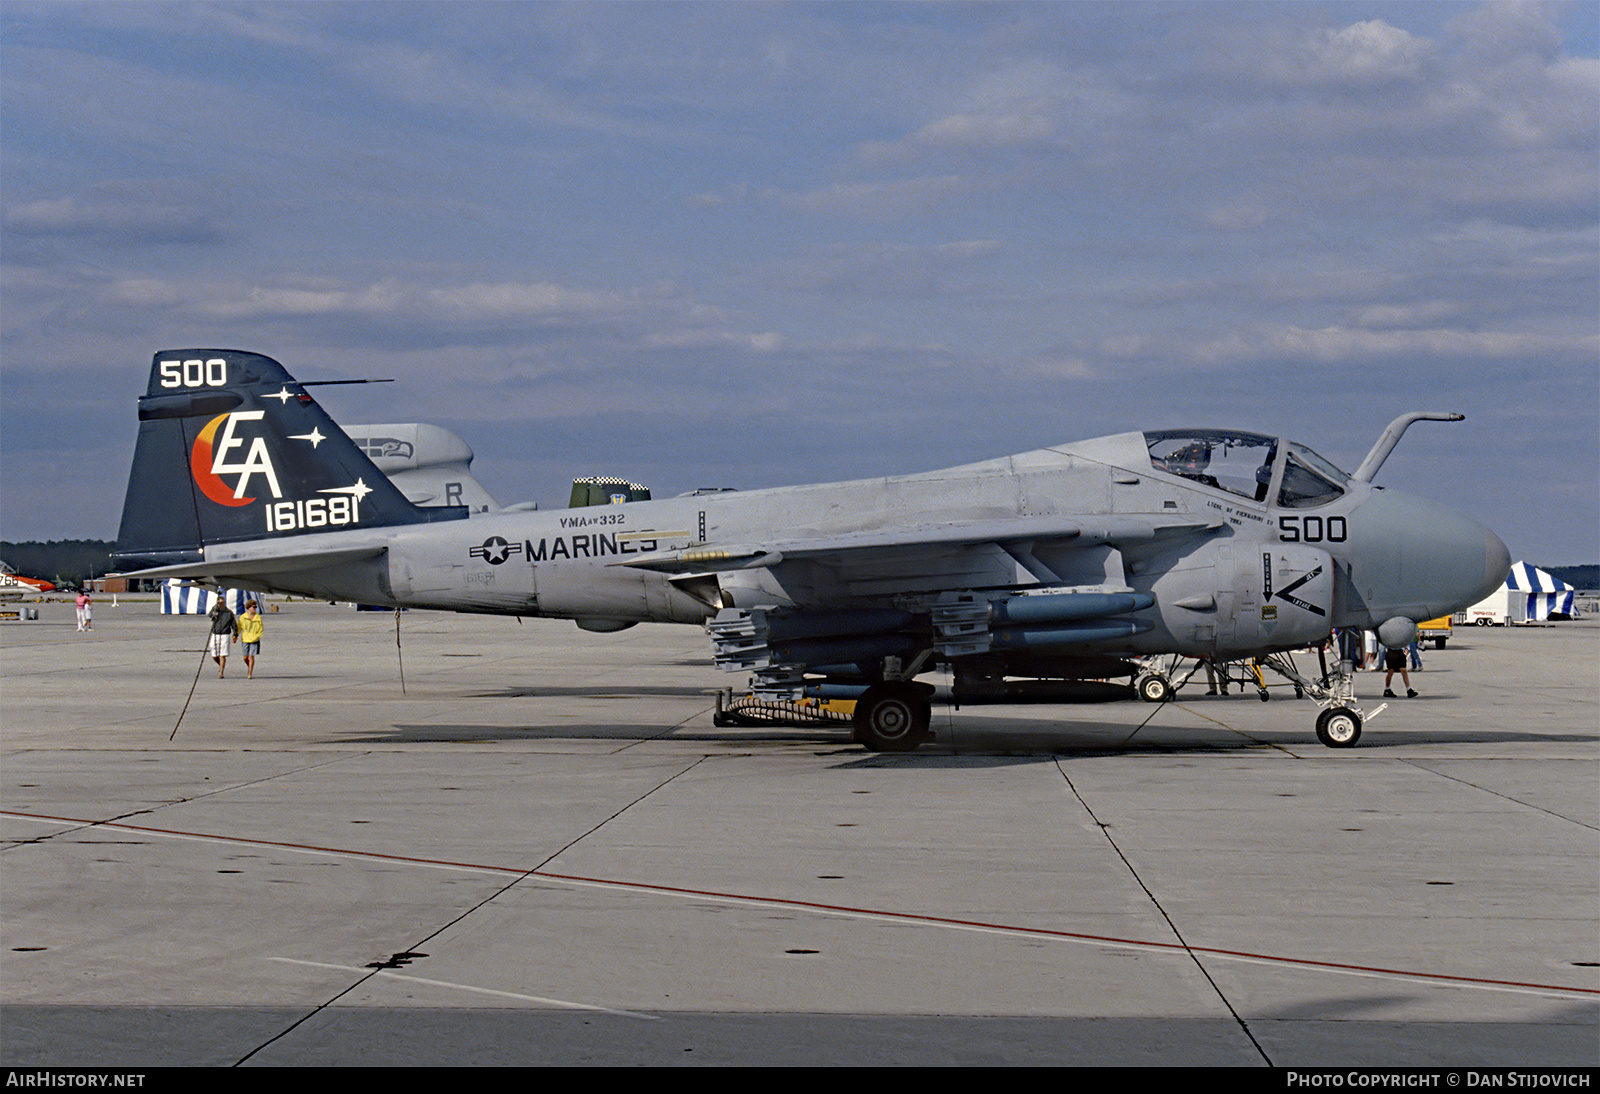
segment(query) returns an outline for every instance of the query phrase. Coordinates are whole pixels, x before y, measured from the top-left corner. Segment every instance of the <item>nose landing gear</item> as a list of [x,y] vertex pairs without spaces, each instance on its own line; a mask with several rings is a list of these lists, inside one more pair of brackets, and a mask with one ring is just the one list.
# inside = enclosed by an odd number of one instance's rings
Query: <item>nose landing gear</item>
[[1318,738],[1324,745],[1334,748],[1347,748],[1354,747],[1360,737],[1363,721],[1359,713],[1347,707],[1341,706],[1333,706],[1321,712],[1316,720],[1316,733]]

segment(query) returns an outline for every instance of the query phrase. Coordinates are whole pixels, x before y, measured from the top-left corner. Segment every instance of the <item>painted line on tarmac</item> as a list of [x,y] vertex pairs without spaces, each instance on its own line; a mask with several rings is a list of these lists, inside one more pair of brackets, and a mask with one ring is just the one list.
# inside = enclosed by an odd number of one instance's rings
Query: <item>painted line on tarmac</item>
[[[660,1020],[658,1015],[513,992],[427,978],[385,970],[377,970],[378,977],[545,1005],[566,1009],[590,1011],[649,1020]],[[369,968],[303,960],[284,957],[272,957],[267,960],[288,964],[363,974],[371,972]]]
[[1167,942],[1132,939],[871,908],[564,874],[554,872],[261,839],[169,830],[114,821],[99,821],[0,810],[0,817],[72,827],[99,827],[187,841],[269,848],[305,854],[323,854],[355,860],[410,864],[427,868],[529,878],[581,887],[650,894],[767,908],[784,908],[849,918],[927,926],[1016,937],[1039,938],[1144,951],[1202,955],[1223,959],[1433,985],[1586,1000],[1600,997],[1600,989],[1388,968]]

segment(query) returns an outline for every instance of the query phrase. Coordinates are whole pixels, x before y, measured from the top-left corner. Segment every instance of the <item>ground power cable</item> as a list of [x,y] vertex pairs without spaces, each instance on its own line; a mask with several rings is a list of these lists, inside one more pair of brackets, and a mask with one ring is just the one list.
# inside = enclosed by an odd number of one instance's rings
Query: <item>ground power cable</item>
[[1157,714],[1167,705],[1176,701],[1177,690],[1187,684],[1198,670],[1203,662],[1198,659],[1195,664],[1183,678],[1174,684],[1169,680],[1166,692],[1148,716],[1118,744],[1119,748],[1128,744],[1138,733],[1142,731]]
[[210,645],[209,641],[202,649],[192,684],[185,702],[169,737],[169,743],[174,740],[177,731],[186,713],[196,689]]
[[396,606],[395,613],[395,638],[397,653],[397,660],[399,667],[399,677],[402,689],[402,695],[406,694],[403,666],[403,654],[401,648],[401,641],[400,626],[402,609]]

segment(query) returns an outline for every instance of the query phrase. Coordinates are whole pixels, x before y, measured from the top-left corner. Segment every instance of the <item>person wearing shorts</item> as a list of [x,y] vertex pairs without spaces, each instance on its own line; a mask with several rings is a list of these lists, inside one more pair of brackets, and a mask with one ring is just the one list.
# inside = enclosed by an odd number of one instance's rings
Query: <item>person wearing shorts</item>
[[258,611],[257,603],[254,599],[246,601],[245,613],[238,621],[239,633],[243,655],[247,669],[247,679],[253,679],[253,672],[256,658],[259,654],[261,640],[264,629],[264,623]]
[[1384,653],[1386,672],[1384,697],[1393,698],[1397,697],[1391,686],[1394,675],[1398,670],[1407,689],[1407,698],[1417,697],[1418,693],[1411,688],[1407,668],[1407,650],[1403,648],[1386,648]]
[[210,655],[219,668],[219,678],[225,678],[225,666],[230,644],[238,639],[238,626],[236,617],[220,596],[208,614],[211,622],[208,649]]

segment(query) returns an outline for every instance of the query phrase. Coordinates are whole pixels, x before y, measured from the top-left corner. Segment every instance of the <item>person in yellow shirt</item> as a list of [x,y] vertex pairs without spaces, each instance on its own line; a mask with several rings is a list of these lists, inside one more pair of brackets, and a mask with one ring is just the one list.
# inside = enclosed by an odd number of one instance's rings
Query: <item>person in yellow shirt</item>
[[247,670],[247,679],[253,678],[253,671],[256,657],[259,653],[261,640],[264,629],[264,622],[258,611],[257,602],[253,599],[246,602],[244,615],[238,620],[239,638],[243,645],[243,654]]

